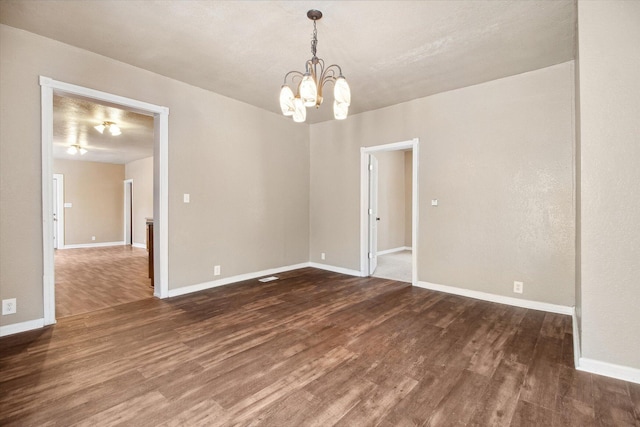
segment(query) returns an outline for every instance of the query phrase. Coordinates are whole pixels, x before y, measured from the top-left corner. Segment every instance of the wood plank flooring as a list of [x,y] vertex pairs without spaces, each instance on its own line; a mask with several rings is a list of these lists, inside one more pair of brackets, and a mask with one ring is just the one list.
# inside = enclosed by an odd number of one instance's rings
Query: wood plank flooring
[[421,426],[640,426],[640,385],[574,371],[570,317],[490,303],[411,287],[406,283],[374,278],[358,278],[307,268],[278,275],[280,280],[262,284],[257,279],[166,300],[146,299],[62,319],[54,326],[0,339],[0,426],[62,425],[99,426],[121,425],[138,426]]
[[56,318],[60,318],[94,311],[122,304],[152,297],[154,292],[148,275],[148,254],[146,249],[124,246],[117,246],[56,250],[55,255],[55,284]]

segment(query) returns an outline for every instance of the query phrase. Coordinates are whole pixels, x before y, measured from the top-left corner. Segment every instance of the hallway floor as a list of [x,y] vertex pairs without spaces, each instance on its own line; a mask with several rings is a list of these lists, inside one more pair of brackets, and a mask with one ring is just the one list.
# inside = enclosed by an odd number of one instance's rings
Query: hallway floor
[[152,297],[154,292],[148,274],[148,254],[146,250],[129,246],[112,246],[105,247],[55,250],[55,286],[56,318],[60,318],[94,311]]
[[396,252],[378,256],[378,264],[373,276],[374,277],[390,279],[411,283],[412,279],[412,251],[408,250]]

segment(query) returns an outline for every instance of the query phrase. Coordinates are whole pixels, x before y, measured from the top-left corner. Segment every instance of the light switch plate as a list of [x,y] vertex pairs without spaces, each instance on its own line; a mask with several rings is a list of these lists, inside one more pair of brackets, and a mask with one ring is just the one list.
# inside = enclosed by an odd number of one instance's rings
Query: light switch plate
[[190,194],[186,193],[184,193],[183,198],[184,203],[190,203]]
[[432,199],[431,201],[431,205],[434,206],[438,206],[438,200],[436,199]]

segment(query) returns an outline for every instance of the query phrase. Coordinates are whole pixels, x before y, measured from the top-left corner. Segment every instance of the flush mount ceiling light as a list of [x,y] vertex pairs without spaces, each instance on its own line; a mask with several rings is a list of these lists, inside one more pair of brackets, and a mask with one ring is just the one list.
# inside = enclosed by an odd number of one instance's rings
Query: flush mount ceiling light
[[[285,116],[293,116],[294,122],[304,122],[306,118],[306,107],[321,106],[323,99],[323,86],[330,81],[334,84],[334,98],[333,109],[335,119],[341,120],[346,119],[351,98],[350,89],[340,67],[336,63],[325,68],[324,60],[316,56],[317,37],[316,21],[322,18],[322,12],[315,10],[308,10],[307,17],[313,21],[313,37],[311,43],[312,58],[305,63],[305,72],[291,71],[286,74],[280,93],[280,104],[282,112]],[[287,84],[288,79],[296,89],[296,94]]]
[[85,155],[88,151],[84,148],[78,144],[74,144],[70,146],[69,146],[67,150],[67,153],[71,155],[76,155],[79,151],[80,155]]
[[120,135],[121,131],[119,127],[113,122],[108,121],[104,121],[103,123],[94,127],[94,128],[102,134],[106,128],[107,129],[108,129],[111,134],[111,135],[116,136]]

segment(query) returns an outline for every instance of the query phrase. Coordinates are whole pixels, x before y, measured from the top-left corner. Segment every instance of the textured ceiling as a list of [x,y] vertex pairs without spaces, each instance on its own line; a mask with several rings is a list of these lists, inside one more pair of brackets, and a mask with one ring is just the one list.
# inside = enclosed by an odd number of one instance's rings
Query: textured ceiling
[[[321,10],[325,15],[318,23],[318,55],[329,64],[339,63],[352,89],[351,114],[372,110],[440,92],[467,86],[564,62],[574,58],[575,1],[177,1],[125,1],[16,1],[2,0],[0,4],[0,22],[76,46],[279,113],[278,94],[285,73],[293,69],[301,70],[310,55],[311,21],[306,18],[306,11],[313,8]],[[313,123],[331,119],[332,94],[319,110],[309,111],[307,121]]]
[[[153,156],[154,130],[154,121],[153,117],[98,104],[83,100],[54,95],[53,104],[53,157],[59,159],[65,159],[123,164],[140,159]],[[94,127],[104,121],[109,121],[117,124],[121,131],[122,135],[114,136],[105,130],[103,134],[99,133]],[[88,153],[71,155],[65,152],[71,144],[78,144],[86,149]]]

